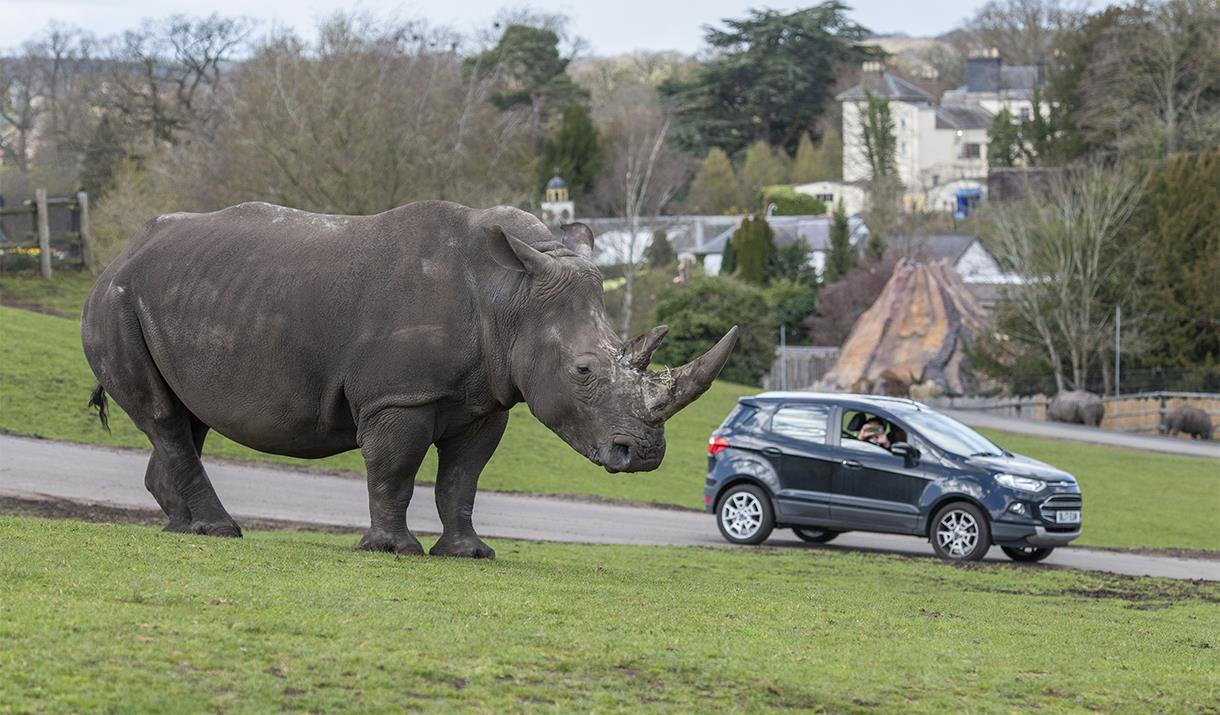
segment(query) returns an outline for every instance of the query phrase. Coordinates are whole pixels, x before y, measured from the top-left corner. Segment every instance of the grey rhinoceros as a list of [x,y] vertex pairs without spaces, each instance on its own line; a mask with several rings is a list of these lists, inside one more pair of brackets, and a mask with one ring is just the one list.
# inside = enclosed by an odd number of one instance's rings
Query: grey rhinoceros
[[1096,394],[1081,390],[1058,392],[1048,404],[1046,413],[1048,421],[1054,421],[1099,427],[1104,417],[1105,408],[1102,398]]
[[149,221],[98,279],[82,312],[82,339],[86,356],[99,382],[90,402],[104,420],[108,392],[153,444],[144,483],[170,519],[166,530],[238,537],[242,531],[220,503],[199,458],[209,429],[257,450],[310,459],[359,448],[366,464],[371,526],[358,545],[366,550],[423,553],[404,520],[418,468],[430,444],[440,454],[435,493],[443,531],[431,554],[490,557],[495,554],[476,534],[471,519],[478,477],[502,437],[512,405],[524,401],[536,417],[574,449],[611,472],[655,470],[664,456],[663,422],[707,390],[724,365],[736,338],[735,327],[703,356],[673,370],[651,373],[646,369],[667,328],[663,325],[626,344],[617,337],[604,311],[601,273],[591,261],[594,235],[582,224],[567,225],[558,239],[533,215],[506,207],[477,210],[446,202],[426,200],[371,216],[320,215],[256,202],[204,214],[170,214]]
[[1211,419],[1207,412],[1199,408],[1188,405],[1180,405],[1169,413],[1166,419],[1165,430],[1171,436],[1177,436],[1179,432],[1189,435],[1194,439],[1211,440],[1213,431]]

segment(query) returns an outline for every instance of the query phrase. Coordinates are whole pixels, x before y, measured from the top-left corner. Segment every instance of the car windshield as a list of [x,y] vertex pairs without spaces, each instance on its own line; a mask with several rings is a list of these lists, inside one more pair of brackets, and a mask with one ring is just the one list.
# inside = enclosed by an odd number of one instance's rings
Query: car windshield
[[918,410],[902,414],[903,418],[925,438],[939,448],[951,453],[963,456],[1004,456],[1007,452],[967,426],[949,417],[939,413],[925,410]]

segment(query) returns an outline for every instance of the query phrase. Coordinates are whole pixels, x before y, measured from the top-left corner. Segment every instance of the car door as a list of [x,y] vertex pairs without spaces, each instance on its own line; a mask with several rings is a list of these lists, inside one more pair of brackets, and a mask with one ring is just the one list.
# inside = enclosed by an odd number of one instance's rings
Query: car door
[[803,523],[823,523],[829,519],[829,499],[836,462],[834,451],[827,442],[832,413],[831,406],[819,404],[789,404],[780,406],[772,415],[769,426],[770,444],[762,450],[777,467],[780,477],[780,487],[775,500],[779,520],[791,519]]
[[[919,524],[919,500],[931,477],[919,462],[908,468],[903,458],[875,445],[849,438],[839,430],[835,430],[838,444],[835,452],[836,466],[832,479],[831,517],[835,524],[843,527],[898,533],[917,533]],[[877,414],[905,430],[905,425],[889,416],[869,409],[870,414]]]

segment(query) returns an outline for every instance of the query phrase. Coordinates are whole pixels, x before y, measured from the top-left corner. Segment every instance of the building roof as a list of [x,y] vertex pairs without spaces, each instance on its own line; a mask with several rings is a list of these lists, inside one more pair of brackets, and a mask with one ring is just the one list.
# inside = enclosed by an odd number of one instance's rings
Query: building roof
[[874,98],[914,102],[935,103],[936,99],[933,95],[909,81],[888,72],[883,72],[879,74],[873,73],[863,75],[860,83],[837,95],[836,99],[841,102],[846,101],[864,101],[870,93]]
[[962,104],[958,105],[943,105],[936,108],[935,125],[937,129],[981,129],[989,127],[994,117],[992,113],[978,104]]
[[[967,67],[967,83],[957,88],[944,91],[944,99],[952,102],[968,99],[970,94],[989,93],[1002,94],[1009,97],[1030,98],[1034,90],[1045,83],[1042,68],[1036,65],[1005,65],[985,67],[986,62]],[[999,63],[997,58],[991,63]]]
[[566,182],[557,174],[549,180],[546,186],[547,189],[567,188]]
[[887,241],[889,252],[928,262],[946,259],[951,265],[956,263],[977,239],[975,236],[958,234],[939,234],[937,235],[903,236],[891,238]]

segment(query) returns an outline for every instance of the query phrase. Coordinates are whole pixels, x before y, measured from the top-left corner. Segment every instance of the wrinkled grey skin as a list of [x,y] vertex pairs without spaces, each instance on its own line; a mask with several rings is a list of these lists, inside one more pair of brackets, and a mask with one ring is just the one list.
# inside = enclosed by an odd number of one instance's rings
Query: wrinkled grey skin
[[1170,436],[1177,436],[1179,432],[1187,434],[1195,439],[1210,440],[1214,431],[1209,415],[1201,409],[1187,405],[1181,405],[1173,410],[1167,415],[1165,427],[1167,432]]
[[534,216],[512,208],[477,210],[446,202],[419,202],[373,216],[318,215],[260,203],[243,204],[210,214],[171,214],[150,221],[99,278],[81,316],[84,351],[100,385],[93,398],[103,413],[108,392],[149,438],[154,448],[144,481],[170,519],[168,530],[240,537],[241,530],[219,502],[199,457],[209,429],[258,450],[312,459],[359,448],[367,464],[371,524],[359,547],[401,553],[423,553],[404,521],[417,470],[430,444],[439,448],[436,500],[444,531],[431,554],[493,557],[470,521],[479,474],[502,437],[511,406],[524,400],[539,419],[582,455],[612,472],[654,470],[664,456],[663,421],[703,393],[719,373],[735,341],[736,327],[704,356],[672,372],[648,373],[646,368],[666,329],[664,325],[626,344],[617,338],[604,311],[600,273],[591,261],[593,235],[583,224],[568,225],[560,241]]
[[1080,424],[1099,427],[1104,416],[1104,403],[1098,395],[1085,391],[1076,390],[1058,393],[1051,400],[1047,409],[1047,419],[1051,421]]

